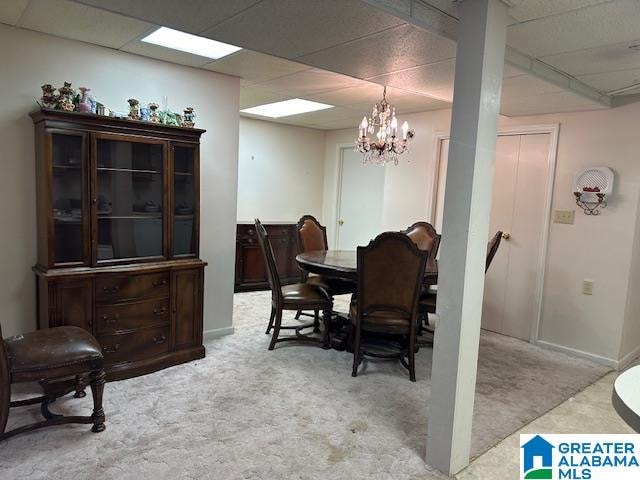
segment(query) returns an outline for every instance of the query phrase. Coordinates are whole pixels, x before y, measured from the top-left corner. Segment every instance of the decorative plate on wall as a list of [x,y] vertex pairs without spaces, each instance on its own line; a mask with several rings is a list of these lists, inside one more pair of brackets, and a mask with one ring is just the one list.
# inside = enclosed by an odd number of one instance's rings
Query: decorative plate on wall
[[599,193],[607,195],[611,193],[613,188],[614,173],[609,167],[590,167],[577,173],[574,179],[574,184],[573,191],[575,192],[596,194]]

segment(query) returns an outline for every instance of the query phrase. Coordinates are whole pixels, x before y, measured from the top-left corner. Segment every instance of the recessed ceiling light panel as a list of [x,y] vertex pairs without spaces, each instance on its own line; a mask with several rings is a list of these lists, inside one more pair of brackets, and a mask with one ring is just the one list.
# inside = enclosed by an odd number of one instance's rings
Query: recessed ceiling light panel
[[165,27],[161,27],[140,40],[144,42],[150,43],[172,49],[182,51],[201,56],[213,59],[218,59],[240,50],[242,48],[233,45],[227,44],[210,39],[183,32]]
[[246,113],[273,118],[277,118],[294,115],[333,108],[332,105],[325,104],[297,98],[248,108],[241,110],[241,112]]

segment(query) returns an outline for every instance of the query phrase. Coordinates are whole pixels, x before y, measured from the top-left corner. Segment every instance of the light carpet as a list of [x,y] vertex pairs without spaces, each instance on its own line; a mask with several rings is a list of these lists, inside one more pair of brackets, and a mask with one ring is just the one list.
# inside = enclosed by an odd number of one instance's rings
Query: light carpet
[[[351,378],[352,354],[303,345],[279,344],[273,352],[267,351],[269,337],[264,334],[270,308],[269,292],[236,294],[234,314],[235,334],[206,342],[207,358],[138,378],[106,384],[105,393],[106,431],[95,435],[84,425],[54,427],[19,436],[0,443],[0,479],[220,479],[420,479],[443,478],[424,465],[428,406],[430,394],[431,349],[422,348],[417,356],[417,383],[409,382],[406,370],[396,361],[365,361],[358,378]],[[601,377],[608,368],[485,331],[481,338],[472,449],[475,456]],[[53,405],[52,410],[63,413],[91,411],[89,394],[85,399],[66,398]],[[38,408],[13,409],[9,427],[38,419]],[[347,300],[341,297],[337,302],[343,309]]]

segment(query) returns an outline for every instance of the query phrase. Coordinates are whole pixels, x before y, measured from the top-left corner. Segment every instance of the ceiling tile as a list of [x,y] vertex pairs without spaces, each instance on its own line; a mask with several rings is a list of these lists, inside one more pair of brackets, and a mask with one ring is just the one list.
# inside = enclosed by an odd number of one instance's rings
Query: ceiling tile
[[274,92],[281,92],[293,96],[307,96],[337,89],[351,87],[360,85],[363,81],[342,75],[313,68],[272,80],[258,84],[263,89]]
[[530,55],[538,57],[600,46],[607,44],[618,43],[640,38],[640,2],[636,0],[618,0],[614,2],[605,3],[554,16],[515,25],[508,28],[507,40],[509,45]]
[[518,97],[535,96],[543,94],[565,91],[561,87],[530,75],[522,75],[509,78],[503,80],[502,89],[502,94],[503,98],[508,97]]
[[259,2],[261,0],[180,0],[179,3],[173,0],[74,0],[80,3],[91,5],[135,18],[141,19],[159,25],[166,26],[192,33],[198,33]]
[[[310,100],[337,105],[344,105],[346,106],[368,104],[370,106],[381,100],[383,93],[383,87],[377,84],[363,81],[362,84],[354,87],[345,88],[305,97]],[[408,92],[390,87],[387,90],[387,99],[393,103],[393,100],[409,94]]]
[[23,15],[20,23],[21,27],[62,37],[114,48],[119,48],[131,40],[138,37],[150,29],[152,25],[141,21],[125,17],[121,15],[63,0],[32,0],[28,8]]
[[301,57],[300,61],[322,68],[347,74],[359,78],[365,78],[417,66],[436,62],[455,57],[456,46],[454,42],[437,36],[411,25],[401,25],[401,26],[352,42],[327,49],[314,54]]
[[207,31],[202,35],[218,40],[254,50],[292,59],[371,34],[404,22],[391,14],[385,13],[358,0],[334,0],[312,1],[288,0],[266,0]]
[[262,82],[312,68],[306,65],[255,52],[248,50],[242,50],[233,54],[208,64],[203,67],[206,69],[237,76],[243,79],[243,85],[249,85]]
[[509,14],[519,22],[529,21],[538,18],[556,15],[581,8],[592,6],[610,1],[612,0],[555,0],[551,1],[547,0],[529,0],[522,1],[517,5],[509,9]]
[[379,84],[388,85],[423,94],[429,95],[431,90],[439,90],[453,86],[455,63],[454,59],[445,61],[400,72],[373,77],[370,80]]
[[640,51],[630,49],[629,46],[640,44],[640,37],[631,41],[556,55],[542,57],[541,60],[552,66],[575,76],[635,68],[640,68]]
[[16,25],[21,16],[30,0],[4,0],[0,2],[0,23],[12,25]]
[[202,66],[210,62],[210,58],[196,55],[189,53],[171,49],[137,40],[133,40],[119,50],[144,56],[187,66],[198,67]]
[[404,96],[390,102],[396,107],[396,112],[399,114],[411,113],[434,110],[451,108],[451,104],[448,102],[422,95],[410,94],[411,95]]
[[510,96],[502,99],[501,108],[501,113],[508,116],[529,115],[581,111],[608,108],[601,104],[587,99],[571,92],[564,92],[558,92],[524,97],[520,96]]
[[253,87],[242,86],[240,90],[240,109],[252,107],[285,100],[293,98],[287,95],[276,93]]
[[597,89],[607,92],[613,91],[636,84],[640,84],[640,68],[636,68],[627,70],[608,72],[579,76],[578,78],[582,81]]

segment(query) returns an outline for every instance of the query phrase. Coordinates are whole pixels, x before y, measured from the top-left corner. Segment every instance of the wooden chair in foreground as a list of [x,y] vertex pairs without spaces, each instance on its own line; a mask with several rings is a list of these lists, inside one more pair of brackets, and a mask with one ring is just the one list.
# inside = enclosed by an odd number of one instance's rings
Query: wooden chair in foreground
[[[497,231],[488,243],[487,246],[487,252],[485,264],[485,275],[488,270],[497,252],[503,237],[503,231]],[[436,312],[437,292],[429,291],[421,296],[419,304],[419,309],[421,314],[425,315],[429,313],[433,314]]]
[[[297,238],[298,252],[303,253],[311,251],[324,250],[328,250],[328,245],[326,231],[326,227],[320,224],[316,218],[311,215],[304,215],[299,221],[296,228],[297,232]],[[354,282],[335,278],[331,278],[320,275],[310,275],[308,272],[302,271],[301,281],[303,282],[319,286],[325,289],[331,297],[338,295],[355,293],[357,286]],[[298,318],[303,312],[298,312],[295,317]]]
[[[307,283],[299,283],[285,286],[281,285],[274,256],[269,237],[265,229],[258,219],[255,219],[255,226],[260,246],[264,257],[266,270],[272,293],[272,309],[266,335],[273,329],[273,334],[268,350],[273,350],[277,342],[296,340],[302,340],[319,343],[325,348],[329,348],[329,334],[331,313],[333,305],[331,298],[325,289],[319,286]],[[309,310],[314,312],[314,322],[292,326],[282,326],[282,315],[284,310],[302,311]],[[322,338],[312,337],[301,333],[302,329],[311,328],[317,333],[319,329],[319,311],[323,311],[324,334]],[[282,329],[295,330],[295,336],[279,337]]]
[[[357,298],[351,301],[350,316],[353,327],[353,336],[354,352],[352,376],[357,376],[359,365],[365,355],[382,358],[390,358],[399,357],[403,365],[409,370],[410,380],[415,382],[415,360],[417,325],[417,307],[428,253],[419,249],[406,235],[400,232],[386,232],[379,235],[365,247],[357,247],[358,292]],[[403,339],[403,344],[398,352],[384,352],[363,342],[363,333],[394,335]],[[408,365],[405,361],[404,356],[408,357]]]
[[[101,347],[91,335],[83,329],[71,326],[67,326],[40,330],[8,338],[3,341],[0,327],[0,441],[22,433],[40,428],[70,423],[93,424],[91,432],[102,432],[105,428],[105,417],[102,405],[102,400],[105,377]],[[87,374],[93,397],[93,414],[89,416],[65,416],[52,413],[48,406],[57,399],[75,390],[77,397],[84,396],[84,386],[81,380]],[[10,408],[39,404],[44,420],[33,424],[27,425],[5,432]],[[41,397],[11,402],[11,384],[38,381],[45,392]]]

